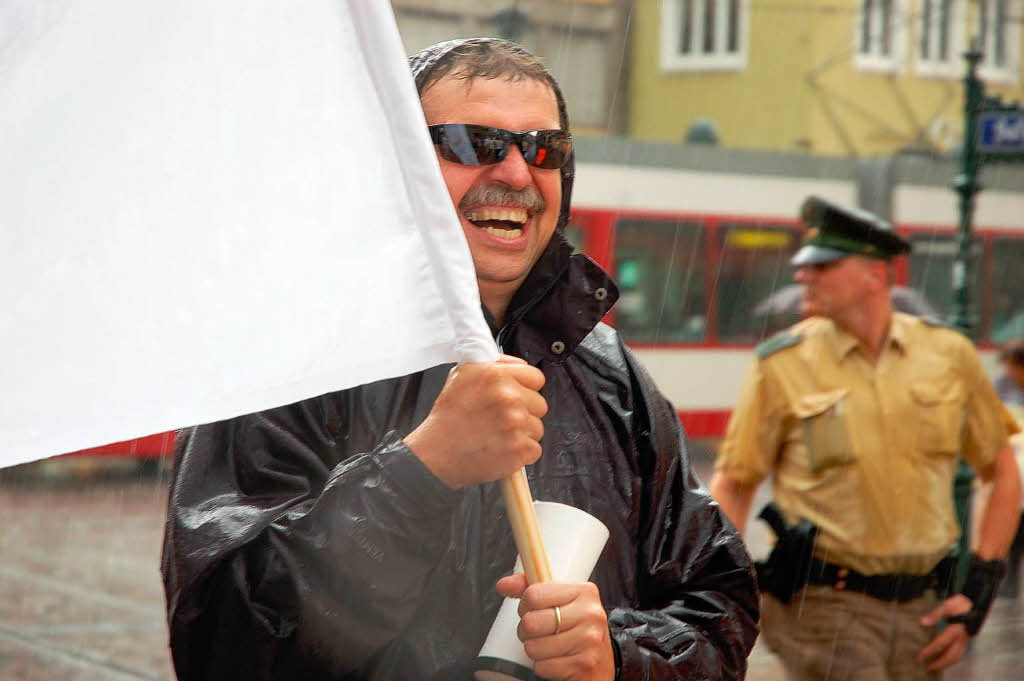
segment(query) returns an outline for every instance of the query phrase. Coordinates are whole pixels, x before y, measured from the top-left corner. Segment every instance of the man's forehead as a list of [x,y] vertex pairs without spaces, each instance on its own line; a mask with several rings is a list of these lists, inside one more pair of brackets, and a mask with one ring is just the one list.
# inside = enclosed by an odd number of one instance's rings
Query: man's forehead
[[836,261],[843,264],[848,268],[862,270],[869,270],[879,268],[885,268],[891,265],[890,262],[862,255],[856,253],[852,253]]
[[558,118],[558,101],[551,83],[526,76],[517,78],[500,76],[496,77],[466,76],[457,71],[446,75],[429,84],[420,95],[421,102],[425,109],[429,107],[433,109],[447,108],[476,99],[500,99],[506,96],[520,96],[524,90],[531,90],[541,96],[550,107],[553,114]]
[[886,266],[890,264],[886,262],[851,253],[839,258],[816,264],[810,265],[819,271],[844,271],[865,270],[874,268],[880,266]]

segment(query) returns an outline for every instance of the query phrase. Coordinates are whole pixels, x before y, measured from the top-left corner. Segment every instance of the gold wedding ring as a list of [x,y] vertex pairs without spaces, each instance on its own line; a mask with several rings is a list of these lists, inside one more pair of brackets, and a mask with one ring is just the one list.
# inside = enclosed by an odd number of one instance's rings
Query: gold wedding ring
[[562,623],[562,619],[560,610],[559,606],[554,606],[555,622],[555,627],[553,635],[557,635],[560,631]]

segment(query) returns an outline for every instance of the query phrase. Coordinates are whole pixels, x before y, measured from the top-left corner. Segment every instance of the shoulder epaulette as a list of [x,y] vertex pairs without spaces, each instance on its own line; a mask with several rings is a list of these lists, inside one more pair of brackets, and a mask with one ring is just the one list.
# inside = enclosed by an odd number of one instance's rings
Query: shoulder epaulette
[[796,345],[803,341],[804,337],[801,333],[796,333],[791,330],[784,330],[774,335],[757,346],[755,351],[759,359],[764,359],[782,350]]
[[958,326],[951,322],[932,316],[923,316],[919,318],[925,325],[933,327],[949,329],[954,331],[963,332]]

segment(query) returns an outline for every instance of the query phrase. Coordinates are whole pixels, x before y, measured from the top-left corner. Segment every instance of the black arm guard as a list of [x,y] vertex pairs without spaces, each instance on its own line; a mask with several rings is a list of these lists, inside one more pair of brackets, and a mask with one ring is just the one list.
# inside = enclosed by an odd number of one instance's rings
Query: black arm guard
[[777,537],[777,541],[771,553],[765,561],[760,561],[755,564],[760,589],[764,592],[770,593],[783,603],[789,603],[794,593],[807,584],[817,527],[804,519],[792,526],[787,525],[778,507],[772,502],[764,507],[759,515],[772,529]]
[[960,592],[972,601],[972,609],[961,615],[951,616],[946,618],[947,623],[963,623],[968,633],[972,636],[976,635],[980,629],[994,600],[999,584],[1006,574],[1007,570],[1005,562],[1001,560],[995,560],[985,561],[972,552],[964,583]]

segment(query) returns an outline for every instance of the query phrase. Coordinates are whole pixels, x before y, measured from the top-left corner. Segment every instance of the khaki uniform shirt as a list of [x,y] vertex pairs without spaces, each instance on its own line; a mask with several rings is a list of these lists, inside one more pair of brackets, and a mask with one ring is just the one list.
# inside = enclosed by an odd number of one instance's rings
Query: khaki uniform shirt
[[763,351],[749,371],[738,404],[733,412],[716,466],[723,475],[738,482],[755,483],[774,472],[774,497],[790,523],[804,517],[819,527],[816,556],[865,573],[926,573],[952,548],[959,535],[953,501],[953,480],[959,456],[981,470],[989,466],[1017,429],[994,390],[970,341],[956,331],[927,323],[908,315],[894,312],[889,335],[877,363],[872,363],[855,338],[824,318],[810,318],[789,329],[790,343],[776,338],[777,352]]

